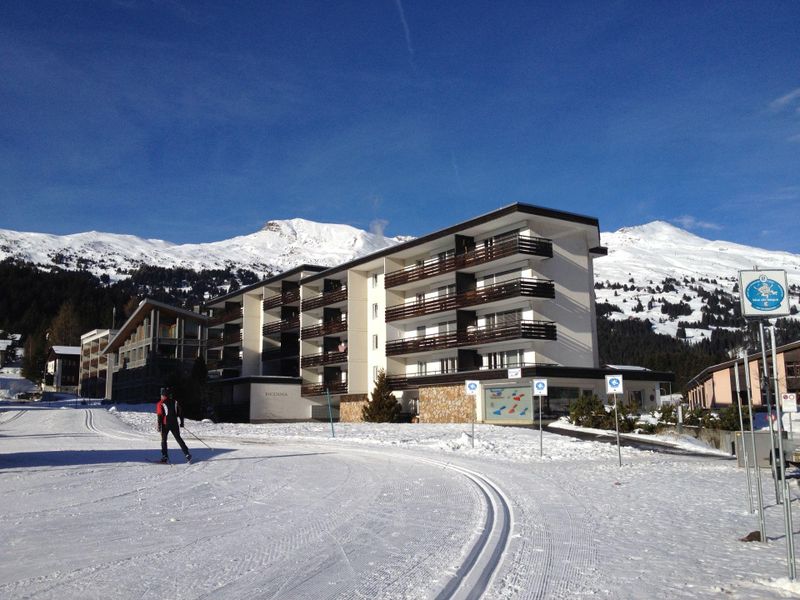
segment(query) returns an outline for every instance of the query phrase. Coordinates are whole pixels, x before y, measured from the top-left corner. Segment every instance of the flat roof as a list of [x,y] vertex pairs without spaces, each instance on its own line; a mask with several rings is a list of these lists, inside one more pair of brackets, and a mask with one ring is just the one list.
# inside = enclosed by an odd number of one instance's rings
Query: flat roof
[[[311,282],[374,260],[412,248],[458,232],[468,228],[483,224],[507,215],[519,213],[555,219],[589,226],[597,228],[599,233],[599,222],[597,218],[584,215],[521,203],[514,203],[501,208],[435,232],[381,250],[376,252],[330,268],[318,274],[307,277],[302,280],[303,283]],[[591,249],[594,254],[604,254],[605,248],[599,246]]]

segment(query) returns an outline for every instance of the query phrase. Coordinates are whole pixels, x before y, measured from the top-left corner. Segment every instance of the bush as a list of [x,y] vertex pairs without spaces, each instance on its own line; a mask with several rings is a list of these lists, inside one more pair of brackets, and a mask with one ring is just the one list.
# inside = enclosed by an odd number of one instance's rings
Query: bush
[[602,429],[614,429],[613,415],[609,414],[602,402],[596,395],[583,395],[569,405],[569,419],[571,423],[582,427],[586,427]]

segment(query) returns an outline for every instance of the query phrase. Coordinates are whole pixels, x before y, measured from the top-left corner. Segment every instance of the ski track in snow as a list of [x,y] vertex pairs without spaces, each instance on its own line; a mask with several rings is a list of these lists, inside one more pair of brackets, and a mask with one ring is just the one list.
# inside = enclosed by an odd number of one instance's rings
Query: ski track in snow
[[[5,534],[0,563],[0,598],[265,598],[448,599],[484,598],[491,600],[565,598],[656,599],[721,597],[756,599],[797,597],[800,589],[786,579],[780,511],[769,499],[771,485],[765,474],[769,544],[744,544],[737,539],[757,527],[755,517],[744,510],[744,473],[730,461],[623,450],[624,467],[617,467],[614,447],[547,434],[545,460],[539,459],[537,438],[527,429],[479,427],[474,451],[463,445],[462,427],[340,427],[337,439],[323,438],[324,426],[225,426],[186,421],[214,450],[184,435],[198,462],[167,467],[146,462],[158,456],[159,439],[150,413],[116,413],[96,408],[10,408],[0,414],[0,526]],[[289,431],[301,431],[305,437],[287,438]],[[179,455],[173,439],[169,450]]]

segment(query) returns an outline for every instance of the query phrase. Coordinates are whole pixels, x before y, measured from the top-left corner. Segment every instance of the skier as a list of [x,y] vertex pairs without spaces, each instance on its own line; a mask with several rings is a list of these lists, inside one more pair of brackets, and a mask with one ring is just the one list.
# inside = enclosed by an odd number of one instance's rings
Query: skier
[[192,458],[188,448],[180,435],[179,422],[180,420],[180,427],[184,427],[184,418],[179,403],[174,398],[172,392],[169,388],[162,388],[160,399],[156,406],[157,420],[157,426],[158,430],[161,434],[161,445],[162,455],[160,463],[168,463],[167,440],[168,433],[171,432],[181,448],[188,463]]

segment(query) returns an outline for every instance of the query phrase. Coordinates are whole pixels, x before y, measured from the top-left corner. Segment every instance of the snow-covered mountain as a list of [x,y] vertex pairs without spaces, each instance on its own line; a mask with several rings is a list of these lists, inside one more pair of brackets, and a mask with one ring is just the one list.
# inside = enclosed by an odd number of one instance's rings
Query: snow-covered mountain
[[[637,318],[650,320],[657,332],[676,335],[680,323],[701,323],[704,312],[713,317],[724,327],[726,315],[732,315],[732,306],[738,303],[738,271],[756,268],[786,270],[791,294],[790,303],[797,308],[800,294],[800,255],[784,252],[766,250],[725,241],[710,241],[662,221],[656,221],[644,225],[624,228],[612,233],[601,233],[601,243],[608,248],[608,255],[594,261],[597,303],[609,303],[620,310],[607,314],[611,319]],[[686,328],[687,339],[701,339],[710,335],[709,326]]]
[[62,236],[0,230],[0,260],[10,257],[33,263],[43,268],[85,269],[98,276],[105,274],[113,280],[124,278],[131,271],[143,265],[148,265],[168,268],[211,269],[245,268],[262,275],[284,271],[302,264],[333,266],[379,250],[410,238],[402,237],[386,237],[341,224],[324,224],[297,218],[297,219],[268,221],[259,232],[217,242],[180,245],[161,240],[140,238],[135,236],[103,233],[94,231]]
[[[648,318],[658,332],[676,335],[681,324],[685,328],[687,337],[697,339],[710,335],[710,326],[728,326],[725,320],[738,300],[734,293],[739,270],[756,267],[786,270],[793,293],[792,302],[796,307],[800,293],[800,255],[766,250],[724,241],[707,240],[662,221],[601,234],[601,241],[609,250],[608,255],[594,261],[597,302],[608,307],[610,319]],[[259,232],[218,242],[180,245],[160,240],[144,239],[133,236],[92,232],[61,236],[0,230],[0,260],[11,257],[34,263],[44,268],[85,269],[99,276],[105,274],[112,280],[121,279],[141,265],[203,269],[249,269],[262,276],[287,270],[302,264],[333,266],[410,239],[404,236],[386,237],[341,224],[326,224],[298,219],[269,221]],[[701,327],[688,326],[704,322]]]

